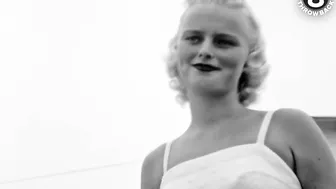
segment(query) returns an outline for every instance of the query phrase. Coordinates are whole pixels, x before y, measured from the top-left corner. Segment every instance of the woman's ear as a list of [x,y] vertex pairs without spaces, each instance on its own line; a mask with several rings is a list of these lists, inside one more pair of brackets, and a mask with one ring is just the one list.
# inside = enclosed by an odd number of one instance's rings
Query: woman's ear
[[171,46],[172,50],[175,50],[173,51],[177,50],[178,46],[177,42],[178,44],[178,39],[177,41],[178,37],[177,35],[172,38],[174,39],[171,39],[170,44],[170,48]]
[[249,60],[247,60],[244,64],[243,68],[246,68],[248,65]]
[[173,51],[177,51],[178,47],[177,41],[175,38],[173,42],[172,40],[172,46],[171,47]]
[[254,52],[250,52],[247,57],[246,64],[248,64],[254,61],[255,57],[255,53]]
[[244,65],[244,67],[247,66],[251,68],[257,68],[263,65],[261,65],[262,62],[260,60],[260,52],[256,51],[254,51],[249,53],[247,58],[246,65]]

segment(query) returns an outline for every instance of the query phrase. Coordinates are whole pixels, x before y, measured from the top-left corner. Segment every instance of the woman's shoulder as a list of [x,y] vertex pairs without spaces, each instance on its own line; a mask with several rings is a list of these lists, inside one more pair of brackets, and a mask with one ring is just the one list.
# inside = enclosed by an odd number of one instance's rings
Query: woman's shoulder
[[336,188],[336,166],[332,151],[326,138],[322,131],[313,118],[307,113],[298,109],[278,109],[274,115],[274,122],[279,125],[281,125],[282,130],[284,130],[286,134],[286,138],[285,142],[288,143],[292,151],[295,162],[295,171],[302,184],[314,188],[314,187],[321,188]]
[[281,125],[279,126],[288,132],[286,133],[293,136],[295,141],[297,141],[302,138],[302,139],[305,138],[309,137],[316,138],[322,137],[323,139],[324,136],[320,128],[315,121],[311,115],[304,111],[299,109],[289,108],[283,108],[275,111],[274,116],[274,121],[277,125]]
[[159,189],[160,184],[163,173],[163,160],[166,143],[160,145],[148,153],[145,157],[142,164],[141,171],[141,188],[144,188]]
[[[314,121],[312,117],[307,113],[300,109],[288,108],[282,108],[275,111],[274,112],[274,120],[276,120],[276,122],[284,126],[287,125],[291,127],[295,126],[294,125],[298,127],[302,127],[303,125],[307,126],[311,125]],[[302,123],[311,123],[309,124],[304,124]]]
[[313,118],[310,115],[304,111],[300,109],[290,108],[280,108],[275,111],[275,115],[278,117],[283,119],[283,121],[295,121],[293,122],[302,121],[306,121]]
[[273,116],[273,123],[280,127],[283,132],[285,133],[287,142],[291,142],[292,145],[296,146],[302,144],[306,145],[310,143],[302,143],[302,141],[312,142],[317,140],[324,142],[324,136],[322,131],[313,118],[313,117],[304,111],[299,109],[289,108],[283,108],[275,111]]

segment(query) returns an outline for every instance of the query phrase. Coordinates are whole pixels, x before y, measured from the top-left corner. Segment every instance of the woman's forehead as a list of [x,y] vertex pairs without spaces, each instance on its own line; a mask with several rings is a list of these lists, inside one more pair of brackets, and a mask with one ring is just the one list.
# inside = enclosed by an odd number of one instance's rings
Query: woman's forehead
[[200,5],[195,5],[187,9],[183,16],[181,20],[180,26],[180,30],[184,31],[185,30],[200,30],[212,32],[224,32],[224,33],[228,32],[233,33],[247,37],[249,32],[250,27],[249,26],[247,17],[241,9],[237,8],[230,8],[226,6],[222,5],[220,6],[212,4],[198,4]]

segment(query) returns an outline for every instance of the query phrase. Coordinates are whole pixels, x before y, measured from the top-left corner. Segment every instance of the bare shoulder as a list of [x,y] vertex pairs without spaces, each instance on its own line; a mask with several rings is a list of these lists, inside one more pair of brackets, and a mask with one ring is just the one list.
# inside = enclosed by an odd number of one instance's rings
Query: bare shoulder
[[336,164],[330,147],[327,140],[322,131],[311,116],[302,110],[294,109],[279,109],[275,115],[278,121],[287,132],[288,136],[288,142],[291,148],[294,157],[295,171],[304,189],[310,189],[314,188],[323,189],[336,189]]
[[165,144],[162,144],[148,154],[144,159],[141,170],[141,189],[158,189],[160,188],[161,180],[163,173],[163,159],[165,147]]

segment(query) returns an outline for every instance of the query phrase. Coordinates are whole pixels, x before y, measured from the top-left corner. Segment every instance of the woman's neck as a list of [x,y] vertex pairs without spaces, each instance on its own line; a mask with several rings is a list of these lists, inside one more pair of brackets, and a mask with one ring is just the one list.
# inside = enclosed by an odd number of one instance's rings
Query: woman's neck
[[236,93],[232,95],[225,96],[218,98],[212,98],[201,96],[189,96],[191,116],[192,119],[190,127],[197,127],[200,129],[206,129],[217,126],[224,122],[228,120],[233,120],[238,118],[243,115],[245,115],[249,110],[240,103],[236,97]]

